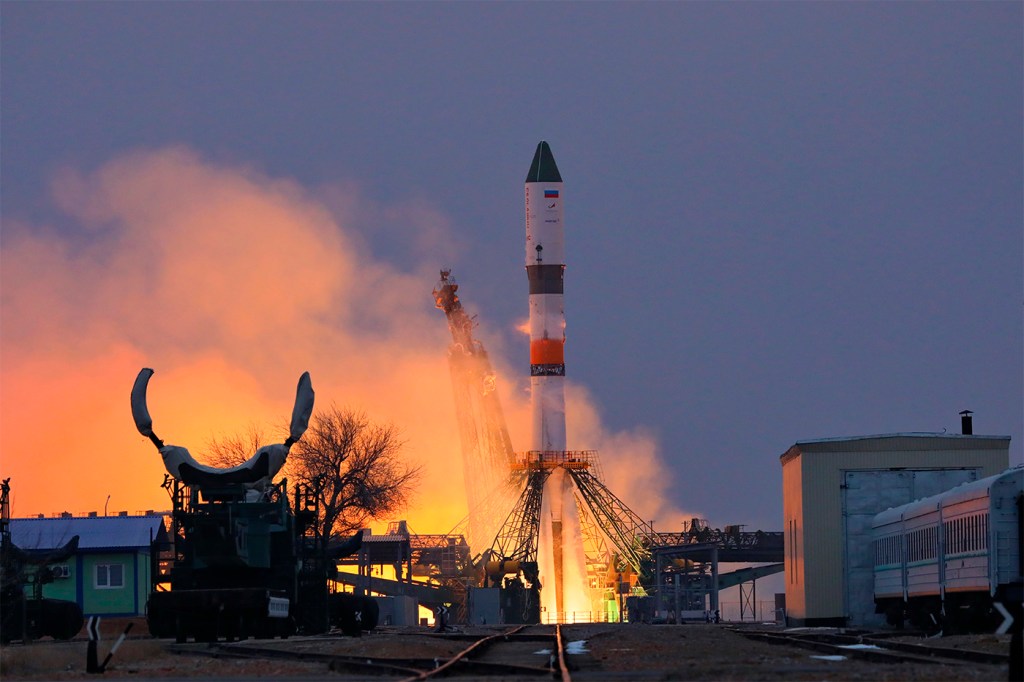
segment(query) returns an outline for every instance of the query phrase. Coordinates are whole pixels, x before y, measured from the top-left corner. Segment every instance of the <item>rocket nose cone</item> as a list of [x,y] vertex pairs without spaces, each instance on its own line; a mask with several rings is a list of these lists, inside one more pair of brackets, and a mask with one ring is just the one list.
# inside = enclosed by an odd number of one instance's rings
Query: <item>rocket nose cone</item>
[[525,182],[562,182],[562,180],[549,145],[546,141],[541,141],[538,145],[527,177]]

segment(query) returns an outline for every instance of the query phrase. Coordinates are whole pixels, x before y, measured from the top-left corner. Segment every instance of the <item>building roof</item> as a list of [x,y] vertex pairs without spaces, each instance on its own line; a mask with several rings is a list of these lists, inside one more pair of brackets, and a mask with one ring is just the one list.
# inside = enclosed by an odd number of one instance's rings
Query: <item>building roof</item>
[[168,542],[168,537],[162,516],[156,515],[142,516],[27,518],[15,518],[10,521],[11,536],[13,543],[24,550],[50,549],[61,547],[75,535],[79,536],[79,550],[149,548],[151,541]]
[[911,432],[899,433],[827,438],[798,441],[779,457],[785,463],[802,453],[830,452],[871,451],[883,446],[887,449],[895,449],[911,451],[920,450],[961,450],[1009,448],[1010,436],[990,435],[968,435],[949,433]]

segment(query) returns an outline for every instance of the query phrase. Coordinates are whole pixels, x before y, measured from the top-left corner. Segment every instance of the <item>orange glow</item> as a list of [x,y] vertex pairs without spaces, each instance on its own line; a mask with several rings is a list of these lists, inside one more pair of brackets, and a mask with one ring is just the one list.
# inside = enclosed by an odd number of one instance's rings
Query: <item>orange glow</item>
[[[187,149],[174,148],[123,156],[88,174],[65,170],[54,183],[54,197],[75,235],[44,225],[5,220],[0,266],[0,477],[11,477],[13,515],[102,512],[109,494],[108,512],[168,509],[170,500],[160,486],[164,471],[154,447],[134,429],[129,407],[130,388],[141,366],[157,370],[148,390],[156,434],[168,443],[188,447],[199,460],[210,438],[242,432],[253,423],[275,434],[289,415],[299,374],[310,371],[319,407],[333,403],[365,411],[370,418],[400,427],[409,461],[423,465],[423,480],[410,508],[399,514],[421,533],[448,532],[467,512],[447,357],[447,323],[429,301],[440,255],[424,247],[424,263],[409,273],[368,255],[353,216],[369,222],[376,216],[398,217],[429,244],[455,243],[443,218],[419,203],[380,207],[368,203],[351,187],[320,189],[315,196],[295,183],[269,178],[248,169],[211,164]],[[667,507],[654,502],[664,491],[653,438],[642,433],[609,433],[602,427],[589,395],[569,384],[569,443],[599,450],[613,490],[646,517],[665,519]],[[522,371],[511,372],[486,337],[514,444],[526,444],[530,422],[529,397]]]

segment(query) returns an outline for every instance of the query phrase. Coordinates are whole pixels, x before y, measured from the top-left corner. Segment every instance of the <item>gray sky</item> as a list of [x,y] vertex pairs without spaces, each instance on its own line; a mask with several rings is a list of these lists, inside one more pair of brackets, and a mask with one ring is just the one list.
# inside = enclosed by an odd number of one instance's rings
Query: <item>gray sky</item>
[[[538,140],[549,141],[565,182],[567,375],[590,391],[607,429],[651,431],[673,478],[671,493],[678,507],[699,512],[717,526],[736,522],[768,530],[781,527],[781,455],[795,440],[912,431],[959,431],[959,410],[974,409],[976,433],[1012,436],[1011,460],[1022,462],[1022,6],[1019,2],[514,3],[180,2],[3,2],[0,29],[0,173],[4,224],[46,225],[78,245],[94,237],[55,200],[50,186],[68,167],[84,175],[129,152],[183,145],[211,164],[245,167],[328,198],[332,187],[353,187],[377,218],[357,221],[368,253],[400,272],[420,274],[451,265],[490,345],[512,366],[528,372],[527,339],[514,328],[527,317],[522,184]],[[439,234],[386,210],[395,203],[416,203]],[[433,315],[428,275],[419,304]]]

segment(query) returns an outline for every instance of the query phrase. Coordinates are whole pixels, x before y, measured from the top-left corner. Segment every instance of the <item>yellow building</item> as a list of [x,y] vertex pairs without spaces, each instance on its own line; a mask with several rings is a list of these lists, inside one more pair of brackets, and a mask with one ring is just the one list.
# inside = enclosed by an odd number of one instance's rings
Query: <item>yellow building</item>
[[886,509],[947,490],[959,484],[999,473],[1008,468],[1010,437],[949,434],[903,433],[896,434],[826,439],[797,442],[780,457],[783,471],[783,504],[785,543],[785,588],[788,625],[878,626],[884,621],[873,612],[873,567],[870,536],[872,516]]

